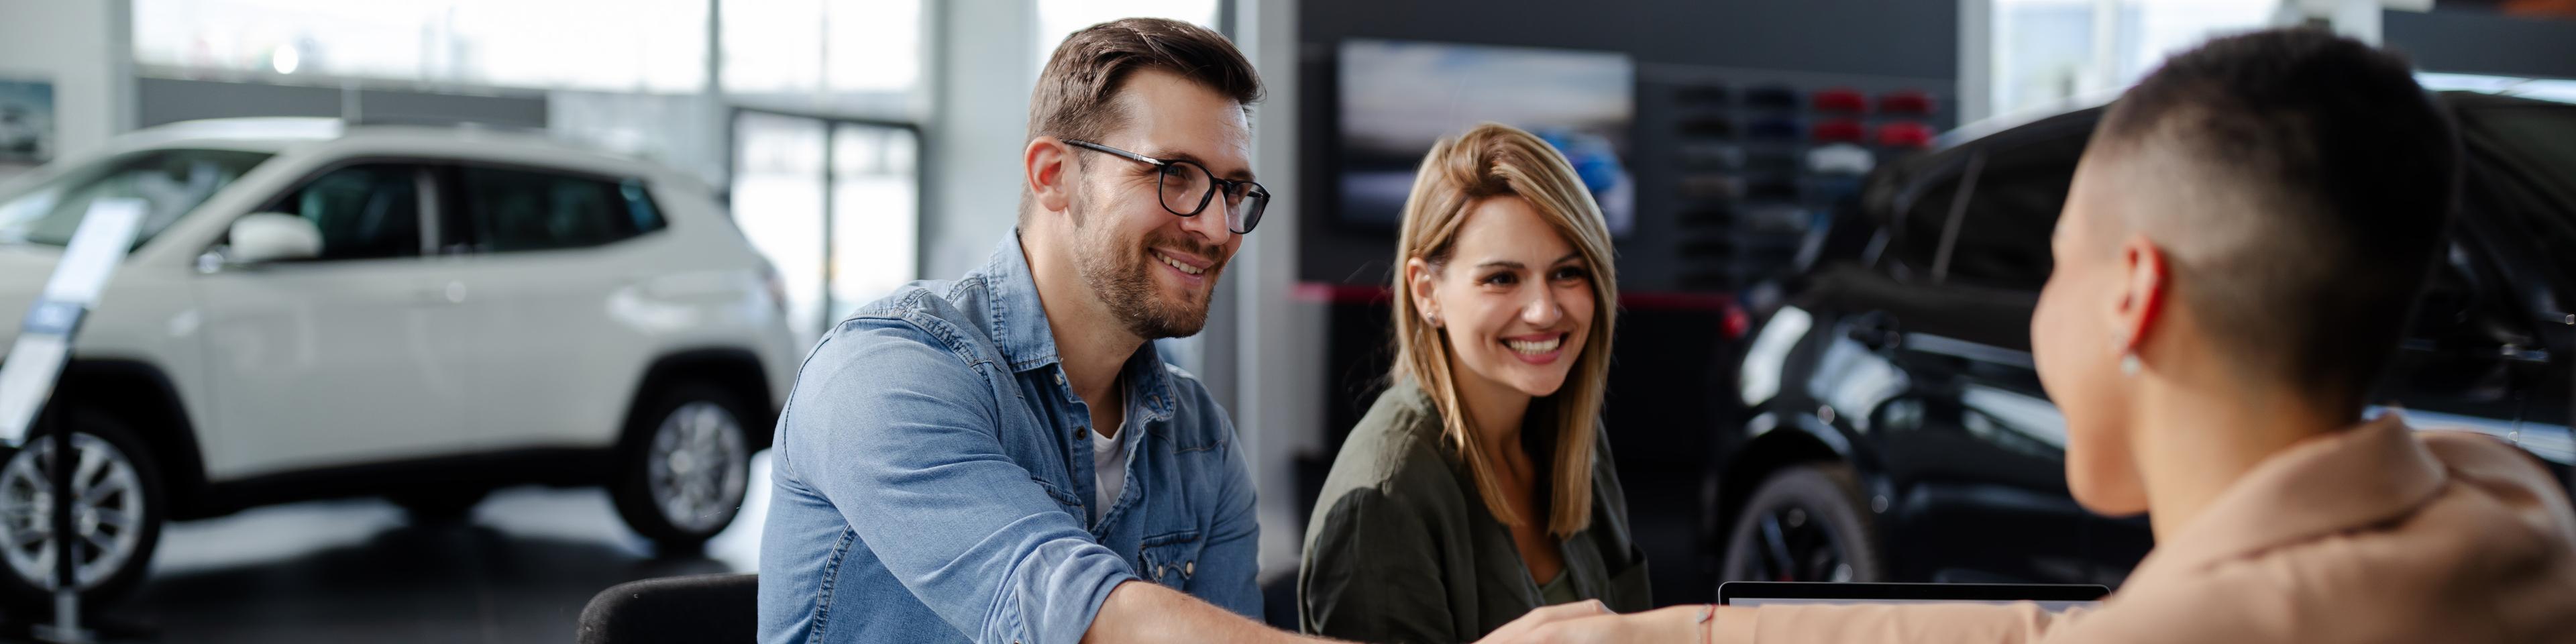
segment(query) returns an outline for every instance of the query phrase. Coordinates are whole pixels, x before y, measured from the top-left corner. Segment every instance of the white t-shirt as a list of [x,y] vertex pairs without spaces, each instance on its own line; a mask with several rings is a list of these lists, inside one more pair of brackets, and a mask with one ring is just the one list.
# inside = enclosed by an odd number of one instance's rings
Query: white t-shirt
[[1127,428],[1123,421],[1114,438],[1110,433],[1095,431],[1091,433],[1094,449],[1096,512],[1095,525],[1108,514],[1113,504],[1120,496],[1126,476],[1126,466],[1129,456],[1125,441]]

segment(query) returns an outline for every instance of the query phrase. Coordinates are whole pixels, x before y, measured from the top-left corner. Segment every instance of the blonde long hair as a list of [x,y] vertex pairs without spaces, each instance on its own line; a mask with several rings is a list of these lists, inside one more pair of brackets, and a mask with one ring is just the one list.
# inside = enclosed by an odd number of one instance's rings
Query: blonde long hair
[[1451,348],[1444,332],[1424,321],[1402,267],[1421,257],[1436,274],[1456,251],[1454,245],[1471,206],[1484,199],[1514,195],[1526,201],[1578,251],[1590,269],[1595,306],[1589,335],[1564,386],[1542,400],[1555,410],[1556,436],[1548,532],[1562,539],[1589,527],[1594,447],[1604,397],[1617,301],[1612,242],[1602,213],[1567,160],[1547,143],[1526,131],[1485,122],[1459,136],[1439,141],[1424,159],[1403,210],[1393,290],[1396,357],[1390,380],[1414,379],[1428,395],[1443,419],[1443,438],[1460,453],[1489,511],[1504,525],[1526,525],[1507,503],[1491,457],[1473,447],[1455,376],[1450,369]]

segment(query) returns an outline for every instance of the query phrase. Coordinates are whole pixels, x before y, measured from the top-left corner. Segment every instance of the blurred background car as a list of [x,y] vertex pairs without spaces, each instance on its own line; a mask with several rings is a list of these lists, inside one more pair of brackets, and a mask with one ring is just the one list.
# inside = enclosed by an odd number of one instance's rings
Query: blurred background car
[[[775,272],[733,226],[706,186],[662,168],[517,134],[448,128],[345,126],[338,119],[241,119],[178,123],[132,133],[92,158],[49,166],[0,190],[0,311],[29,306],[94,201],[139,198],[149,205],[133,252],[86,326],[52,405],[78,453],[71,494],[50,489],[45,459],[56,443],[42,437],[0,464],[0,594],[20,607],[41,605],[55,554],[48,507],[67,498],[75,505],[79,585],[100,599],[130,589],[148,568],[164,523],[301,500],[381,494],[422,520],[455,520],[496,487],[530,484],[605,486],[628,526],[668,550],[688,552],[730,524],[747,491],[751,452],[767,447],[800,347],[786,331]],[[17,319],[0,320],[0,344],[16,335]]]
[[[2042,390],[2029,353],[2029,316],[2052,265],[2049,240],[2079,157],[2103,109],[2097,106],[2016,125],[1961,128],[1941,150],[1878,170],[1854,207],[1815,236],[1820,255],[1810,270],[1760,289],[1749,299],[1760,328],[1743,351],[1733,394],[1748,406],[1742,424],[1722,433],[1711,477],[1711,542],[1722,580],[2119,583],[2152,546],[2145,517],[2097,517],[2074,503],[2064,480],[2065,422]],[[2467,148],[2466,189],[2450,252],[2424,297],[2373,414],[2398,406],[2418,428],[2474,430],[2512,442],[2544,460],[2564,481],[2576,449],[2567,427],[2576,339],[2576,261],[2563,250],[2576,243],[2576,105],[2455,90],[2439,96],[2460,122]]]

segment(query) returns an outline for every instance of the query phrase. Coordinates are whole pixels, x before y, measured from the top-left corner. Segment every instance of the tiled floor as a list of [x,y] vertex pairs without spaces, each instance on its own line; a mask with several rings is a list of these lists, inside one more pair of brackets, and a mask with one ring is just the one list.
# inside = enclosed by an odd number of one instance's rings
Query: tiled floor
[[[649,577],[754,570],[767,487],[754,484],[745,512],[699,556],[660,558],[624,525],[601,489],[517,488],[498,492],[478,507],[471,523],[412,526],[398,507],[372,500],[298,504],[169,526],[149,580],[113,612],[157,626],[161,643],[369,642],[374,643],[563,643],[573,641],[578,615],[591,596],[617,583]],[[755,460],[752,481],[767,481],[767,454]]]
[[[478,507],[471,522],[412,526],[401,510],[383,501],[357,500],[272,507],[168,527],[150,579],[113,613],[157,626],[160,643],[368,642],[373,643],[565,643],[573,640],[579,612],[596,592],[624,581],[662,576],[755,570],[767,485],[753,485],[744,514],[701,555],[664,559],[625,527],[602,490],[519,488],[498,492]],[[1692,548],[1692,487],[1687,476],[1626,475],[1637,539],[1650,556],[1658,604],[1707,601],[1708,587]],[[767,481],[768,455],[756,457],[752,481]],[[1292,593],[1284,577],[1273,591]],[[1274,605],[1294,606],[1284,595]]]

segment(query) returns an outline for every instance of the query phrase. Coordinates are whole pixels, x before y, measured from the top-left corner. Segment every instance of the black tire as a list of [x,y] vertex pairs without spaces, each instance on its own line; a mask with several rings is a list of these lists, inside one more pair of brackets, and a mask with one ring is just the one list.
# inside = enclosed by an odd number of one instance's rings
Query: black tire
[[[148,448],[119,417],[98,410],[74,408],[62,414],[75,432],[72,444],[89,451],[101,447],[102,465],[80,484],[127,490],[100,498],[91,520],[74,517],[112,545],[125,533],[134,536],[129,548],[102,547],[85,541],[79,561],[110,567],[80,573],[84,605],[103,605],[125,596],[143,579],[151,563],[167,515],[162,473]],[[36,512],[29,494],[51,490],[50,481],[45,479],[49,450],[36,449],[54,444],[51,435],[30,440],[26,449],[0,451],[0,546],[15,551],[0,559],[0,600],[16,615],[51,610],[50,564],[32,575],[20,568],[17,558],[52,546],[50,538],[19,547],[16,535],[30,528],[50,533],[50,515]],[[98,563],[109,551],[124,549],[120,564]],[[111,514],[127,517],[122,531],[109,520]],[[116,462],[121,461],[133,478],[124,481]],[[30,465],[37,469],[21,471],[18,467]]]
[[409,492],[392,495],[389,500],[404,509],[414,525],[444,525],[462,522],[470,518],[472,510],[490,493],[488,489],[470,489]]
[[1855,474],[1843,464],[1812,464],[1786,468],[1771,474],[1746,502],[1733,524],[1721,562],[1720,580],[1777,581],[1885,581],[1886,571],[1873,517],[1867,509]]
[[[755,417],[739,396],[728,390],[703,383],[686,382],[646,394],[646,400],[635,408],[612,465],[611,495],[624,521],[639,534],[655,542],[663,554],[684,554],[699,551],[707,540],[723,530],[737,516],[747,489],[750,456],[747,420]],[[687,462],[655,457],[666,423],[702,421],[709,412],[720,413],[723,421],[714,432],[713,442],[731,445],[712,450],[726,454],[711,465],[732,468],[729,473],[708,474],[694,456]],[[712,476],[707,489],[690,488],[686,482],[676,489],[667,476],[657,495],[656,460],[665,466],[664,475],[684,469],[692,475]],[[703,509],[697,512],[666,511],[666,502],[674,493],[699,501],[685,505]],[[679,432],[695,437],[701,436],[684,427]],[[693,490],[704,494],[685,493],[676,490]]]

